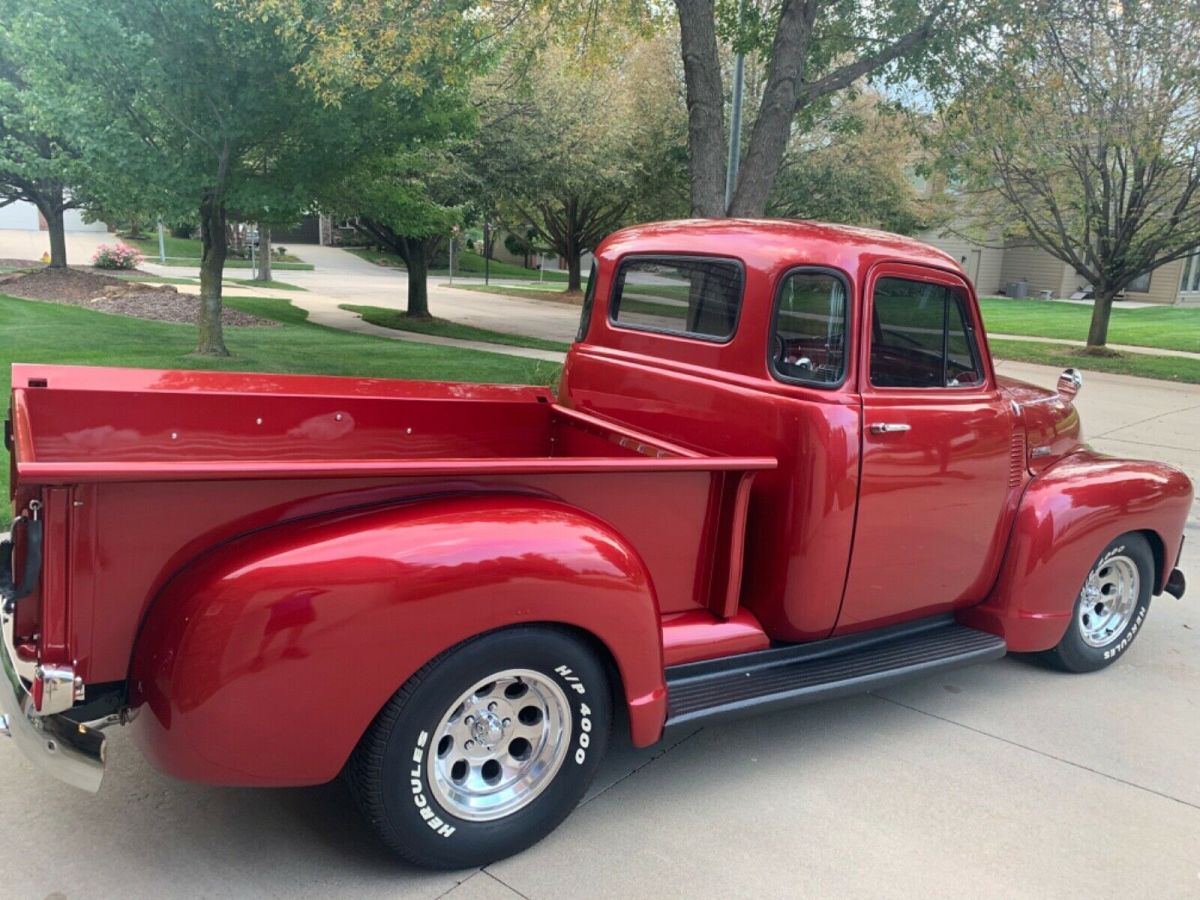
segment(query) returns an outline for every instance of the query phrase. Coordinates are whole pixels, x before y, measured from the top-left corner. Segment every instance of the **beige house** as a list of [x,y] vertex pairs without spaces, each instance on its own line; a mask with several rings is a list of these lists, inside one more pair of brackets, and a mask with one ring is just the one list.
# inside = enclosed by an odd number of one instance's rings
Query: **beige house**
[[[982,297],[1023,291],[1029,297],[1065,298],[1089,288],[1087,281],[1070,266],[1056,259],[1040,248],[1026,244],[1003,244],[999,239],[979,244],[952,233],[935,229],[919,235],[920,239],[946,252],[959,261]],[[1138,280],[1125,291],[1125,298],[1131,301],[1169,305],[1200,304],[1200,252],[1193,256],[1164,265]]]

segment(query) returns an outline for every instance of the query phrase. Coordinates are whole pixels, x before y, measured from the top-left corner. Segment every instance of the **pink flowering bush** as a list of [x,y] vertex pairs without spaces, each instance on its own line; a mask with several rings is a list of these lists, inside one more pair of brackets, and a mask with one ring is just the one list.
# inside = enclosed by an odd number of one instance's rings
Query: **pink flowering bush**
[[97,268],[106,269],[135,269],[143,262],[143,257],[139,251],[126,245],[119,243],[115,245],[100,245],[92,258],[92,265]]

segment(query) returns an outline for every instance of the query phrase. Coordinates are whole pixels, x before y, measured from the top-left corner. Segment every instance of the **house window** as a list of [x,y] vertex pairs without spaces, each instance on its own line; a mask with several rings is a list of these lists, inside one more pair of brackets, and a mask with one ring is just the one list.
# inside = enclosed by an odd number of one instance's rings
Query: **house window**
[[1181,277],[1180,288],[1180,292],[1195,292],[1200,291],[1200,254],[1187,257],[1184,261],[1183,272]]
[[1147,272],[1139,276],[1128,284],[1126,288],[1127,292],[1147,293],[1150,289],[1151,273]]

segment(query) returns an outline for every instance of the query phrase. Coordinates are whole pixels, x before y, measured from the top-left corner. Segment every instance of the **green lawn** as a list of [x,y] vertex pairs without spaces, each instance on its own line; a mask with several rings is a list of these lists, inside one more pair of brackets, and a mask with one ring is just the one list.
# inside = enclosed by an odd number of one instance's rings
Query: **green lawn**
[[122,280],[151,284],[198,285],[198,279],[193,277],[178,277],[149,275],[138,273],[122,273],[118,271],[108,273]]
[[273,279],[268,281],[253,279],[226,279],[225,283],[230,283],[242,286],[253,287],[258,287],[278,290],[291,291],[307,291],[307,288]]
[[[979,301],[988,333],[1024,335],[1084,341],[1086,337],[1092,313],[1091,305],[1061,303],[1052,301],[985,297]],[[1120,301],[1113,306],[1108,335],[1109,343],[1167,349],[1200,352],[1200,308],[1186,308],[1161,306],[1132,309],[1122,308]]]
[[514,334],[475,327],[437,318],[423,319],[410,318],[400,311],[379,307],[342,304],[340,308],[356,313],[369,323],[388,328],[444,337],[562,352],[569,350],[570,344],[562,342]]
[[1085,354],[1080,347],[1026,341],[989,339],[990,350],[995,358],[1042,364],[1061,368],[1072,367],[1087,371],[1093,371],[1188,383],[1200,383],[1200,360],[1136,353],[1128,353],[1115,357],[1099,357]]
[[[537,268],[527,269],[522,266],[492,259],[488,268],[490,277],[526,279],[536,281],[540,280]],[[473,251],[465,251],[456,255],[454,262],[454,275],[481,276],[485,274],[485,261],[482,255]],[[399,268],[405,267],[402,259],[396,255],[388,252],[365,248],[345,248],[350,252],[369,262]],[[569,273],[547,269],[543,274],[543,282],[567,283]],[[431,274],[442,275],[448,274],[448,268],[431,270]],[[582,279],[586,283],[588,273],[585,272]]]
[[[165,266],[199,266],[201,254],[201,242],[197,239],[166,236],[164,240],[164,247],[167,258]],[[141,239],[119,238],[120,242],[138,248],[148,262],[157,264],[159,260],[159,249],[157,235]],[[283,270],[313,270],[314,266],[304,262],[298,257],[292,254],[286,254],[282,259],[274,256],[271,267]],[[250,260],[229,258],[225,262],[226,268],[251,268]]]
[[[198,286],[200,282],[197,277],[187,276],[179,277],[136,274],[124,274],[113,272],[114,276],[123,280],[152,284],[166,284]],[[235,279],[226,278],[222,281],[226,285],[234,285],[252,287],[258,287],[288,291],[306,291],[306,288],[277,280],[265,281],[254,279]]]
[[[556,363],[346,333],[306,323],[305,312],[278,298],[227,298],[227,305],[286,323],[278,328],[226,328],[226,342],[234,356],[225,359],[192,356],[196,330],[190,325],[144,321],[71,306],[16,299],[0,294],[0,396],[8,398],[11,362],[55,363],[237,371],[290,372],[463,381],[553,384],[561,368]],[[0,497],[7,497],[8,464],[0,464]]]

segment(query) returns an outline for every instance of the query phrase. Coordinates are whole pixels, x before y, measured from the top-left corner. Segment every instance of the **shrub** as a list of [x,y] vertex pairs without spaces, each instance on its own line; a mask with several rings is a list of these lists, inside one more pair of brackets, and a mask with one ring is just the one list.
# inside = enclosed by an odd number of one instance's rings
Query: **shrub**
[[286,248],[282,246],[276,246],[274,249],[274,253],[281,258],[287,254]]
[[115,245],[101,245],[97,250],[92,259],[92,265],[97,268],[126,270],[135,269],[142,263],[143,258],[140,252],[134,248],[119,243]]

